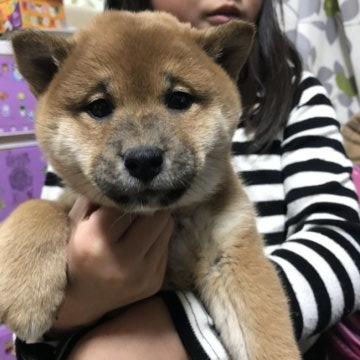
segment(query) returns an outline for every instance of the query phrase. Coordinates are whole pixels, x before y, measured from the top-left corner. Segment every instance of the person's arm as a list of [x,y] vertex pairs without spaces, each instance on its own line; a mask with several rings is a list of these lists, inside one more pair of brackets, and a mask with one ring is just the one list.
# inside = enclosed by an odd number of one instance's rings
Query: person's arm
[[360,257],[358,201],[351,178],[352,163],[345,157],[339,125],[333,108],[324,89],[316,79],[309,77],[302,82],[297,105],[292,112],[284,134],[282,146],[282,167],[287,211],[286,240],[283,244],[268,248],[269,257],[276,266],[289,298],[297,336],[304,344],[311,336],[321,333],[327,328],[352,311],[360,304]]

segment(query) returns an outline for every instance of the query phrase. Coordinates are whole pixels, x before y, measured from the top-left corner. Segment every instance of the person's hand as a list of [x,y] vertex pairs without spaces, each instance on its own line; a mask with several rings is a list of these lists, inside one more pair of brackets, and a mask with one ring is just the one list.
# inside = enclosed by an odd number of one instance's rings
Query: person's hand
[[66,299],[59,312],[52,331],[61,332],[93,322],[109,311],[124,306],[153,295],[160,289],[166,269],[168,250],[168,244],[173,228],[173,221],[169,212],[161,211],[150,216],[136,216],[123,213],[117,209],[104,207],[96,208],[81,196],[76,202],[69,215],[72,223],[72,236],[68,245],[68,264],[69,282],[66,294]]

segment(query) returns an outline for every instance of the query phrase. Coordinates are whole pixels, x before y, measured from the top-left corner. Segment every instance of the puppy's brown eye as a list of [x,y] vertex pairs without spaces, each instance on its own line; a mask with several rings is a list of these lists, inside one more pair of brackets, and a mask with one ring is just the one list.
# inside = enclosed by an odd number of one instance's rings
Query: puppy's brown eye
[[188,93],[180,91],[176,91],[170,93],[166,95],[165,101],[168,108],[168,109],[180,111],[185,111],[189,109],[192,105],[194,101],[194,100],[193,96]]
[[86,109],[87,113],[92,117],[96,119],[101,119],[106,117],[110,115],[113,111],[113,106],[111,102],[105,99],[98,99],[88,104],[88,105]]

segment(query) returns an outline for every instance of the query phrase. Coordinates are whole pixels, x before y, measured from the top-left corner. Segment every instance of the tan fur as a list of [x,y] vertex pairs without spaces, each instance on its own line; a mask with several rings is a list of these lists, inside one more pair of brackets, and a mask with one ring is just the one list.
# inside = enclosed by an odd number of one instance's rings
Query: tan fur
[[[164,207],[171,208],[177,225],[170,243],[169,265],[164,288],[197,290],[214,320],[223,342],[234,360],[294,360],[300,358],[294,338],[285,296],[274,269],[263,253],[263,244],[255,224],[255,213],[230,162],[231,139],[237,125],[241,109],[236,81],[251,46],[254,29],[250,24],[239,22],[201,31],[179,23],[171,15],[146,13],[136,15],[124,12],[109,12],[101,16],[71,39],[65,41],[43,34],[20,32],[12,40],[19,68],[39,99],[36,124],[38,139],[48,159],[70,189],[100,204],[119,207],[129,212],[151,212]],[[21,205],[0,227],[0,318],[24,339],[35,338],[48,330],[63,299],[66,283],[66,245],[69,235],[69,226],[65,209],[69,207],[52,202],[37,200]],[[160,173],[149,182],[143,183],[130,176],[124,165],[125,152],[138,145],[156,146],[164,151],[164,161]],[[85,110],[88,102],[109,96],[114,105],[112,114],[101,120],[94,119]],[[188,109],[174,110],[166,107],[166,94],[181,90],[194,95],[194,101]],[[183,186],[183,192],[177,195],[170,191]]]

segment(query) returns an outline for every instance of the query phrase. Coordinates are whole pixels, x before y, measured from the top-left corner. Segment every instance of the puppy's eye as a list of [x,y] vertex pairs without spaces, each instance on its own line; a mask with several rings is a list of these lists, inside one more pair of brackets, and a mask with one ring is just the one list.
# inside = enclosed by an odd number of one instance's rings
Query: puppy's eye
[[192,105],[194,101],[194,100],[193,96],[188,93],[181,91],[176,91],[170,93],[166,95],[165,102],[168,109],[181,111],[185,111],[189,109]]
[[113,111],[113,106],[111,102],[105,99],[98,99],[88,104],[86,110],[88,114],[92,117],[96,119],[101,119],[106,117],[112,113]]

